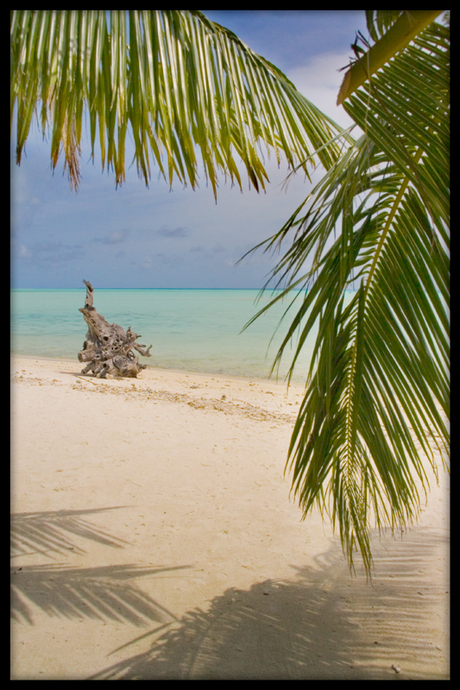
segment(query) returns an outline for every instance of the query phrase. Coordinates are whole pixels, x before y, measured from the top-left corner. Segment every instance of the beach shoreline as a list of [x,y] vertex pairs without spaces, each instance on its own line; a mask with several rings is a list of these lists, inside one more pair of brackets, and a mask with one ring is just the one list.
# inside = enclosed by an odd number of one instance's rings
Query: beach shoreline
[[434,486],[418,524],[399,538],[374,538],[375,574],[370,585],[360,569],[351,577],[337,537],[316,510],[304,521],[290,493],[290,474],[284,475],[289,439],[304,390],[303,386],[263,379],[147,368],[135,379],[101,379],[82,375],[79,361],[11,356],[11,438],[12,586],[11,679],[228,679],[445,679],[449,677],[449,481],[443,472],[439,486]]
[[[209,372],[197,371],[190,369],[163,367],[152,365],[145,358],[141,358],[140,362],[147,365],[145,369],[140,373],[138,380],[142,380],[144,372],[162,373],[176,375],[202,376],[217,377],[220,379],[230,379],[236,381],[244,381],[248,380],[273,384],[287,388],[300,389],[305,388],[297,381],[292,381],[288,384],[286,380],[281,377],[277,379],[275,375],[271,377],[264,377],[256,375],[243,375],[227,374],[220,372]],[[56,366],[73,364],[76,369],[81,371],[83,367],[82,363],[75,358],[65,357],[53,357],[18,354],[12,353],[10,359],[13,364],[17,359],[18,367],[22,360],[29,361],[33,361],[38,364],[49,362]]]
[[[277,376],[275,373],[271,376],[261,376],[256,373],[250,374],[242,374],[224,373],[221,371],[203,371],[186,368],[163,367],[151,364],[146,359],[141,358],[140,363],[146,365],[146,369],[142,370],[141,374],[137,380],[142,380],[142,373],[147,372],[147,376],[151,373],[179,375],[216,377],[220,379],[228,379],[236,381],[251,381],[263,383],[273,384],[278,388],[283,387],[287,389],[302,391],[306,388],[303,383],[296,379],[291,379],[290,383],[285,376]],[[19,360],[32,361],[36,363],[44,362],[48,362],[58,366],[60,363],[65,364],[73,364],[75,368],[81,372],[83,365],[76,358],[68,357],[57,357],[38,355],[40,356],[12,353],[10,357],[10,361]]]

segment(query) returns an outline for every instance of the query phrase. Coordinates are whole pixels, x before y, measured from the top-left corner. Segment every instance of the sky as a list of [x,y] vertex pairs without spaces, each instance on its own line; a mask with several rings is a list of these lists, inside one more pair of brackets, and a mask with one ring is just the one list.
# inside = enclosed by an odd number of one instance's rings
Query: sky
[[[303,174],[297,174],[285,190],[281,185],[289,172],[286,164],[278,169],[274,160],[267,165],[270,182],[266,194],[245,187],[242,191],[221,180],[216,204],[212,189],[203,184],[195,191],[176,181],[171,192],[168,183],[153,170],[149,187],[138,177],[135,167],[127,170],[126,181],[116,189],[113,173],[101,172],[101,162],[90,163],[89,136],[82,149],[81,168],[82,178],[78,193],[72,191],[62,164],[51,172],[49,146],[35,127],[29,136],[21,166],[16,166],[14,158],[15,141],[13,137],[10,156],[11,202],[11,287],[16,288],[80,288],[84,279],[99,288],[262,288],[277,258],[259,251],[238,262],[244,254],[280,229],[311,189]],[[352,44],[358,29],[367,37],[364,10],[329,11],[234,11],[202,10],[208,17],[230,29],[255,51],[280,68],[304,95],[342,126],[348,126],[350,122],[342,107],[336,107],[336,99],[344,73],[338,71],[350,62]]]

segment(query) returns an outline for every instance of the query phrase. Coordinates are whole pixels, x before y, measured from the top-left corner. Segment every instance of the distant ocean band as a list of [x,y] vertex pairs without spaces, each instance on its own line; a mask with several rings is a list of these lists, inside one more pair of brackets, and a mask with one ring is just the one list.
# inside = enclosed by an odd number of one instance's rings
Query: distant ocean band
[[[280,320],[289,302],[281,303],[270,309],[243,332],[244,326],[271,297],[272,293],[268,292],[257,302],[259,291],[250,289],[99,289],[95,286],[94,307],[111,323],[117,323],[125,329],[131,326],[134,331],[142,335],[138,342],[147,346],[152,345],[151,358],[140,358],[143,363],[156,368],[261,378],[267,379],[280,343],[289,325],[290,312],[277,331]],[[78,361],[77,354],[82,348],[87,328],[79,309],[84,305],[86,291],[83,285],[81,289],[16,289],[11,291],[12,354]],[[314,343],[314,333],[302,351],[293,381],[304,384]],[[277,377],[283,379],[289,367],[291,351],[288,347]]]

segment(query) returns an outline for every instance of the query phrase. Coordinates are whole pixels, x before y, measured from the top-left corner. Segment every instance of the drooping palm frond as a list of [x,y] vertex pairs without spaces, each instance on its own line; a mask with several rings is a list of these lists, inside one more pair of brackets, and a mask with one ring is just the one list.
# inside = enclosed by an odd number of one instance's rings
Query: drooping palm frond
[[123,182],[125,175],[125,140],[129,131],[134,141],[136,166],[141,177],[149,183],[152,159],[171,185],[175,174],[182,183],[196,186],[198,182],[198,162],[201,158],[205,174],[216,194],[218,171],[222,172],[242,186],[236,160],[243,160],[250,181],[256,189],[264,188],[267,178],[261,148],[285,156],[290,166],[306,160],[316,149],[321,149],[317,159],[328,169],[341,151],[337,141],[328,142],[340,133],[340,128],[298,92],[290,81],[273,65],[252,51],[230,31],[210,21],[199,11],[160,10],[64,11],[15,10],[11,12],[11,124],[15,105],[17,109],[17,160],[19,164],[34,114],[39,112],[42,133],[51,128],[51,160],[54,168],[62,151],[72,185],[78,187],[80,175],[79,157],[84,114],[89,113],[92,156],[98,135],[102,166],[115,169],[116,184]]
[[370,526],[399,528],[417,519],[422,493],[429,489],[428,463],[437,477],[436,451],[445,454],[448,448],[449,384],[449,253],[449,30],[434,22],[345,101],[345,108],[364,133],[329,171],[282,229],[266,243],[267,250],[275,248],[294,232],[293,242],[272,273],[272,278],[285,288],[271,304],[295,293],[300,303],[277,356],[277,363],[296,334],[298,338],[290,373],[312,328],[319,326],[305,395],[292,436],[288,462],[293,474],[293,489],[305,516],[315,503],[330,514],[352,566],[354,549],[358,547],[368,573],[372,565]]

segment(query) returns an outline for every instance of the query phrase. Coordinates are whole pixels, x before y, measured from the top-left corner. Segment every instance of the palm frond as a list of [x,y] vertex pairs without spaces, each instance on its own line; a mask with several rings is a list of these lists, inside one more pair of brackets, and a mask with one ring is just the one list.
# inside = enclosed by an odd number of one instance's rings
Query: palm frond
[[[380,34],[379,40],[359,59],[353,62],[346,73],[338,95],[337,104],[339,105],[369,79],[386,63],[400,51],[440,14],[443,10],[381,10],[377,11],[367,10],[367,23],[370,34],[375,41]],[[374,20],[374,12],[376,12],[375,23]]]
[[370,527],[398,529],[417,520],[422,495],[429,491],[429,466],[437,478],[437,454],[444,458],[448,448],[449,386],[449,258],[448,254],[449,190],[449,30],[434,22],[345,101],[345,108],[364,133],[337,161],[281,230],[265,243],[266,250],[276,248],[293,234],[292,242],[270,277],[285,289],[272,303],[293,294],[299,305],[277,355],[274,366],[280,361],[288,344],[297,336],[289,377],[312,327],[319,327],[304,398],[292,436],[287,466],[293,473],[292,487],[305,516],[315,503],[329,515],[339,531],[351,568],[356,547],[369,574],[372,567]]
[[13,10],[11,14],[11,85],[10,118],[17,107],[17,161],[19,165],[34,115],[40,113],[40,123],[44,135],[49,125],[51,132],[51,157],[53,168],[63,152],[72,185],[78,188],[80,171],[79,160],[83,116],[88,113],[93,158],[98,130],[102,166],[114,170],[117,185],[125,179],[125,142],[128,131],[132,132],[135,151],[134,158],[140,176],[148,183],[153,160],[171,185],[175,175],[183,184],[198,185],[200,159],[206,176],[216,195],[218,172],[242,185],[236,161],[243,160],[250,182],[257,190],[265,188],[267,178],[262,151],[285,157],[290,167],[306,160],[319,148],[317,159],[328,169],[340,154],[340,144],[335,140],[341,129],[297,91],[284,74],[268,61],[255,53],[231,32],[206,18],[200,11],[158,10],[129,11]]

